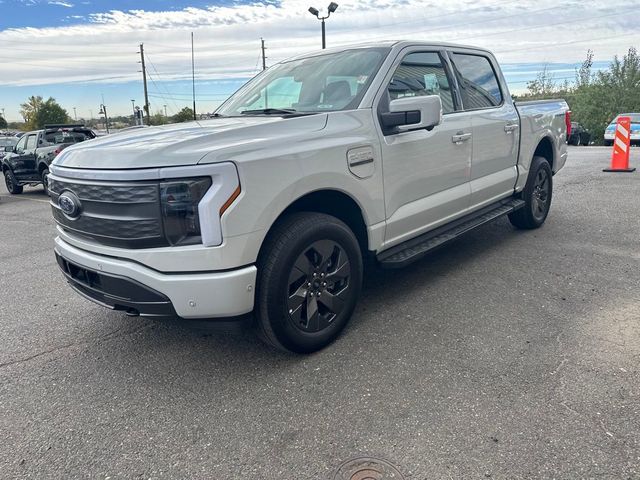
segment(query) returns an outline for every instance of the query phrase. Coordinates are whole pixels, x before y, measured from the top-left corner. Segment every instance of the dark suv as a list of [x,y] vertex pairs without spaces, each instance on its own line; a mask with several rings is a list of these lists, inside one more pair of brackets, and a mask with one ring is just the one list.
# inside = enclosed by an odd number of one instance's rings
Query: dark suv
[[11,194],[18,194],[22,193],[24,185],[32,185],[43,184],[46,193],[48,194],[47,178],[51,161],[65,148],[73,144],[97,137],[93,131],[83,125],[48,125],[42,130],[25,133],[14,146],[5,146],[5,156],[1,161],[1,168],[4,176],[7,189]]

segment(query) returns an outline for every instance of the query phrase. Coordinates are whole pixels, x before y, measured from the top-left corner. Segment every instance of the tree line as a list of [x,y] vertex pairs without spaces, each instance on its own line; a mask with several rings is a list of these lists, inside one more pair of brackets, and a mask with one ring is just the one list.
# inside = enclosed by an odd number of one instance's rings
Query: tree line
[[[25,102],[20,105],[20,113],[25,122],[7,122],[0,115],[0,129],[12,128],[27,131],[41,129],[48,124],[66,124],[74,122],[66,109],[64,109],[52,96],[45,100],[42,96],[30,96]],[[185,107],[173,116],[166,117],[160,110],[151,116],[144,122],[151,125],[160,125],[170,123],[178,123],[193,120],[193,111],[190,107]],[[108,118],[110,125],[128,126],[133,124],[132,116],[117,116]],[[81,120],[85,125],[95,128],[104,123],[104,118],[96,118],[98,119]]]
[[517,100],[528,100],[564,98],[567,102],[572,113],[572,120],[578,122],[590,131],[592,140],[597,144],[603,144],[604,129],[619,113],[640,112],[640,56],[635,48],[631,47],[621,59],[616,55],[607,69],[593,72],[593,51],[589,50],[585,60],[575,74],[575,82],[570,82],[557,83],[546,68],[539,72],[535,80],[528,82],[525,95],[513,96]]

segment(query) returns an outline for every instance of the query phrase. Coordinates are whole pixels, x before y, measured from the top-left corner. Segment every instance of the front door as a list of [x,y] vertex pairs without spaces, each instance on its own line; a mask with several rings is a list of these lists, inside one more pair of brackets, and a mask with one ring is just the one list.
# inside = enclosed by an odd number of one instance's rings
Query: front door
[[381,131],[382,158],[384,177],[384,190],[387,222],[384,247],[390,247],[434,228],[462,215],[468,207],[470,194],[469,177],[472,148],[471,122],[468,115],[460,110],[455,92],[455,87],[449,67],[441,53],[413,47],[404,52],[396,62],[379,103],[378,111],[385,111],[389,101],[398,98],[439,94],[441,98],[443,107],[443,122],[430,131],[422,130],[399,133]]
[[10,167],[18,181],[26,181],[38,179],[35,151],[37,146],[37,134],[25,134],[20,140],[16,146],[15,153],[5,160]]

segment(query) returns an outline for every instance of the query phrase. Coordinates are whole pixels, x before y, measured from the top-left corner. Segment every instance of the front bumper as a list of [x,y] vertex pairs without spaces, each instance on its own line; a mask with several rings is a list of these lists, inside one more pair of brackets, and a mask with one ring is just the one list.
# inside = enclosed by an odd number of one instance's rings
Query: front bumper
[[193,274],[189,273],[162,273],[133,262],[92,253],[75,247],[57,237],[55,241],[55,251],[58,262],[65,276],[73,288],[83,296],[103,306],[145,316],[177,316],[188,319],[221,318],[234,317],[253,311],[256,276],[257,270],[254,265],[229,271]]

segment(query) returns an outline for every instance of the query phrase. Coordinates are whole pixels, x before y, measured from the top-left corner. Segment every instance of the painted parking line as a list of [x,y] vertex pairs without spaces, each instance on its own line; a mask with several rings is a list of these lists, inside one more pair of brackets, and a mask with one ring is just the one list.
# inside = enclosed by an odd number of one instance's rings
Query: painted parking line
[[50,204],[50,201],[48,200],[37,199],[28,197],[19,197],[11,196],[11,197],[4,195],[0,195],[0,201],[4,200],[15,201],[26,201],[24,200],[42,203]]

